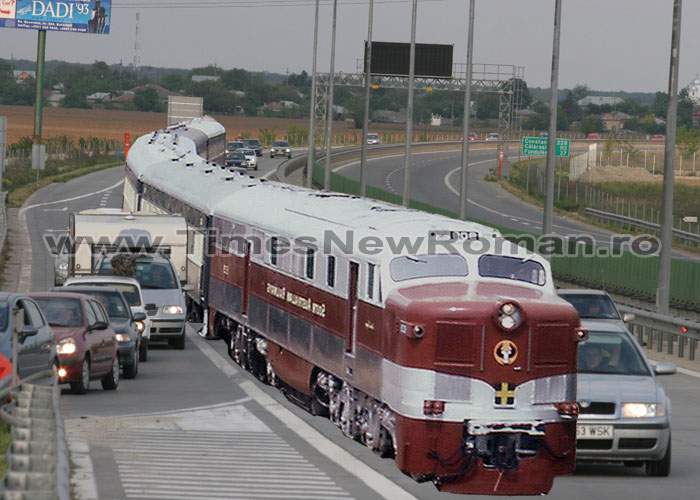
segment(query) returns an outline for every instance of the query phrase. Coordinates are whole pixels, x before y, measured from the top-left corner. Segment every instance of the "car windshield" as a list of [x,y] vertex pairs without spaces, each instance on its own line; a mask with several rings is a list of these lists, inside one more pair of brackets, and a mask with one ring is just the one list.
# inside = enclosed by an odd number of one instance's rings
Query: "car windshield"
[[8,325],[9,311],[9,306],[6,302],[0,303],[0,333],[6,330]]
[[622,375],[649,375],[649,371],[638,349],[628,335],[624,333],[595,332],[591,331],[587,340],[579,344],[578,359],[579,373]]
[[244,150],[240,150],[240,153],[246,156],[254,156],[255,154],[256,153],[252,150],[248,149],[242,149]]
[[227,155],[227,158],[230,159],[235,160],[239,160],[244,159],[244,155],[242,153],[238,152],[234,152]]
[[368,134],[367,138],[368,137],[370,139],[377,139],[378,137],[378,135],[374,134]]
[[[142,260],[136,260],[131,268],[123,270],[128,274],[121,272],[117,274],[135,278],[140,284],[142,289],[178,289],[177,282],[171,267],[168,263]],[[99,274],[106,275],[112,275],[113,271],[111,261],[107,260],[102,262]]]
[[432,277],[463,277],[468,275],[467,261],[463,256],[455,254],[441,254],[439,255],[422,255],[397,257],[392,260],[390,264],[390,272],[392,279],[397,282],[413,279]]
[[79,327],[83,325],[83,317],[81,304],[79,299],[59,298],[37,298],[36,301],[47,319],[50,326],[57,327]]
[[130,318],[130,311],[128,306],[118,292],[101,292],[96,291],[87,293],[101,302],[111,319],[126,319]]
[[546,284],[546,273],[544,267],[539,263],[535,261],[513,257],[500,256],[494,255],[485,255],[479,258],[479,273],[481,277],[499,278],[520,281],[542,286]]
[[258,146],[260,145],[260,141],[256,139],[252,139],[245,141],[249,144],[248,145],[253,147]]
[[283,141],[278,141],[274,143],[274,146],[281,147],[288,147],[289,145],[287,142]]
[[608,295],[576,294],[561,294],[560,296],[573,305],[582,319],[606,319],[621,320],[620,316],[612,300]]
[[[129,305],[135,307],[143,305],[141,299],[138,288],[136,285],[125,283],[98,282],[100,283],[89,282],[90,286],[97,286],[114,288],[122,292]],[[74,283],[73,286],[80,286],[82,283]]]

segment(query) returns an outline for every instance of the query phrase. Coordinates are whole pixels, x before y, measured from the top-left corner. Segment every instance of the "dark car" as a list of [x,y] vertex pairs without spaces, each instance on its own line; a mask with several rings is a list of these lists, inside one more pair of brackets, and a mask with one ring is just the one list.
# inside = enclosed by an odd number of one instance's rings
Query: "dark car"
[[73,394],[84,394],[88,392],[92,380],[100,380],[104,390],[114,390],[118,388],[120,367],[115,332],[110,326],[107,314],[102,305],[95,299],[85,295],[62,293],[43,293],[29,295],[36,301],[56,336],[58,361],[58,379],[61,384],[69,384]]
[[255,152],[257,157],[262,157],[263,155],[263,151],[261,142],[257,139],[244,139],[243,142],[245,143],[245,147],[248,148],[253,149]]
[[226,144],[226,151],[227,153],[231,153],[243,148],[246,148],[247,146],[244,142],[240,141],[233,141]]
[[146,315],[142,313],[133,314],[122,292],[114,288],[93,286],[72,286],[52,289],[53,292],[64,293],[75,293],[87,295],[99,301],[107,312],[110,326],[113,330],[118,344],[119,361],[125,378],[132,379],[136,377],[138,373],[140,338],[135,322],[146,320]]
[[12,339],[14,330],[18,333],[17,356],[17,368],[20,379],[52,369],[57,366],[56,347],[54,334],[36,302],[26,295],[16,294],[0,293],[0,353],[5,356],[8,360],[12,361]]
[[238,151],[232,152],[227,152],[225,161],[226,163],[226,167],[246,168],[247,164],[247,160],[244,154]]

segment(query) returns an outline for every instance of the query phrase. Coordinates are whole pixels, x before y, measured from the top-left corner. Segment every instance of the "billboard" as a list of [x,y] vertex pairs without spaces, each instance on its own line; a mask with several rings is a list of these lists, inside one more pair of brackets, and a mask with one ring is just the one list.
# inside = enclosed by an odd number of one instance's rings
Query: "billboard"
[[170,126],[194,118],[198,118],[202,117],[204,113],[203,106],[203,98],[199,97],[175,96],[168,96],[168,106],[167,125]]
[[112,0],[0,0],[0,27],[11,28],[99,34],[108,34],[110,30]]
[[[410,59],[410,43],[372,42],[371,73],[377,75],[390,75],[405,76],[409,75]],[[428,77],[451,78],[453,70],[453,45],[423,44],[416,44],[415,75],[419,77]],[[366,57],[367,46],[365,42],[365,61]]]

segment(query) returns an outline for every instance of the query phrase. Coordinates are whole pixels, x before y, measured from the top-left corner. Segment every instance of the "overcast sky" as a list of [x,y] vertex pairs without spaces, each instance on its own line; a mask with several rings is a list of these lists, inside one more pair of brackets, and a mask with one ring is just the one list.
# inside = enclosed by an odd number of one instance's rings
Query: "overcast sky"
[[[89,63],[97,60],[130,63],[134,54],[135,8],[126,5],[141,5],[141,63],[147,65],[189,68],[213,63],[225,68],[235,67],[280,72],[310,70],[313,33],[313,6],[309,0],[131,0],[114,0],[112,32],[109,36],[49,33],[47,58]],[[564,88],[585,82],[595,89],[639,91],[665,90],[667,86],[672,0],[564,0],[563,17],[561,83]],[[554,0],[477,0],[477,23],[474,61],[526,66],[526,79],[531,86],[549,86],[553,11]],[[466,0],[420,0],[419,5],[418,42],[455,44],[455,61],[463,62],[466,50]],[[337,67],[343,71],[353,71],[366,37],[367,0],[339,0],[339,14]],[[374,40],[389,41],[410,41],[410,1],[376,0]],[[682,47],[681,85],[685,86],[700,70],[700,29],[700,0],[685,0]],[[0,29],[0,54],[5,57],[35,58],[36,33],[21,30]],[[328,71],[331,9],[327,0],[322,0],[320,70]],[[206,2],[238,4],[235,8],[201,8]],[[173,4],[196,5],[200,8],[176,9]],[[152,10],[143,7],[158,3],[169,6]],[[292,4],[287,6],[261,7],[265,3]]]

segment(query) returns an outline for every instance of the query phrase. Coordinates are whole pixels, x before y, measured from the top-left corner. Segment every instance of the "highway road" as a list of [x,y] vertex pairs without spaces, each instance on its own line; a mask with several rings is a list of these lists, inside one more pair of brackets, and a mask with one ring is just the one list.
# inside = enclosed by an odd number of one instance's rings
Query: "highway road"
[[[431,500],[451,498],[436,491],[431,484],[417,484],[398,472],[391,461],[380,459],[358,443],[346,439],[330,422],[307,414],[289,402],[276,390],[266,387],[239,370],[227,356],[224,342],[206,341],[193,334],[193,324],[185,352],[155,348],[135,380],[122,380],[117,393],[102,392],[97,383],[85,397],[63,393],[62,404],[74,466],[76,498],[114,500],[124,498],[176,499],[251,498],[422,499]],[[663,379],[673,404],[673,470],[670,478],[646,478],[640,469],[593,466],[582,467],[575,475],[557,480],[550,498],[571,500],[633,498],[637,500],[690,499],[700,488],[697,459],[700,448],[700,399],[697,389],[700,379],[680,374]],[[42,241],[42,233],[65,230],[69,211],[106,206],[121,206],[120,169],[112,169],[41,190],[28,201],[27,217],[32,243],[32,289],[41,290],[51,286],[53,267]],[[415,197],[429,202],[441,195],[450,208],[456,208],[456,198],[444,184],[449,168],[443,165],[454,161],[455,155],[444,153],[442,157],[416,157]],[[510,218],[494,212],[518,202],[489,189],[494,186],[472,181],[473,216],[502,223]],[[392,190],[401,190],[400,160],[389,159],[373,164],[370,181],[387,183]],[[510,222],[535,230],[537,217],[526,204]],[[273,169],[278,161],[264,160],[260,175]],[[473,167],[473,178],[486,172],[487,162]],[[489,160],[488,153],[475,153],[474,162]],[[557,220],[558,230],[566,230],[568,222]]]

